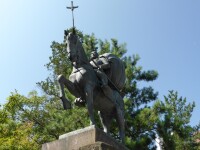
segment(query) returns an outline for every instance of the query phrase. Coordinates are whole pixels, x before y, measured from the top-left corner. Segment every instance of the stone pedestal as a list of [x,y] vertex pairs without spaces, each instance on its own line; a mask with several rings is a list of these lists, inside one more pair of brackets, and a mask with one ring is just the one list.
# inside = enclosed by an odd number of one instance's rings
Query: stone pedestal
[[89,126],[89,127],[71,132],[60,136],[58,140],[48,143],[43,144],[42,146],[42,150],[128,150],[125,146],[114,139],[99,129],[94,126]]

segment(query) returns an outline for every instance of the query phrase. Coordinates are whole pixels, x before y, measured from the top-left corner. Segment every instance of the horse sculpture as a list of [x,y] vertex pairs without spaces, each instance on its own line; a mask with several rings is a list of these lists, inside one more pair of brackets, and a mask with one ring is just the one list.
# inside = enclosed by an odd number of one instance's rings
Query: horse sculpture
[[63,103],[64,109],[71,109],[71,103],[67,99],[65,95],[64,88],[65,86],[75,97],[83,99],[86,103],[89,115],[91,125],[95,125],[94,114],[94,109],[98,111],[99,116],[104,129],[104,132],[109,133],[110,131],[110,127],[112,119],[115,118],[119,127],[119,134],[122,141],[124,143],[125,134],[124,119],[124,103],[122,97],[118,91],[110,88],[107,90],[106,88],[106,94],[99,84],[99,80],[94,70],[87,57],[80,41],[79,40],[77,35],[73,33],[69,33],[66,37],[67,52],[69,60],[72,62],[73,68],[71,75],[69,76],[69,80],[62,75],[58,75],[58,80],[61,89],[61,93],[60,97]]

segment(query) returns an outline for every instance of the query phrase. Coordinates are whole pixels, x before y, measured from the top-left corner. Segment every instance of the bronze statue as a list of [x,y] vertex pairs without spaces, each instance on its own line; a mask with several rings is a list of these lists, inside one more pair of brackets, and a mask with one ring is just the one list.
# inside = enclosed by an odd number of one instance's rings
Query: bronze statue
[[104,130],[104,132],[109,133],[112,119],[115,118],[119,126],[119,131],[122,142],[124,142],[125,135],[124,118],[124,104],[122,96],[120,95],[120,91],[123,87],[125,82],[125,74],[124,67],[122,62],[119,58],[112,54],[108,53],[95,57],[94,57],[89,61],[87,57],[80,41],[75,33],[70,33],[66,35],[66,40],[67,50],[68,56],[73,66],[73,70],[70,76],[68,81],[63,75],[58,75],[58,81],[60,85],[61,91],[61,99],[63,103],[64,109],[71,109],[71,104],[67,99],[65,95],[64,88],[65,86],[77,99],[75,100],[80,100],[87,103],[86,104],[89,113],[90,121],[90,125],[95,125],[94,114],[94,109],[98,110],[99,114]]

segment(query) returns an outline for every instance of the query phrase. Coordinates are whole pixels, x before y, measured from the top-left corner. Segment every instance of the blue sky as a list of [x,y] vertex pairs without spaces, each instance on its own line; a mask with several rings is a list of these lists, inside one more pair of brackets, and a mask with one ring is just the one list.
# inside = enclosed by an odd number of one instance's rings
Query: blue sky
[[[143,66],[144,70],[154,69],[158,71],[159,75],[158,79],[154,82],[147,83],[155,88],[159,93],[159,98],[163,100],[163,95],[167,95],[169,90],[174,90],[178,91],[180,96],[186,97],[188,102],[195,101],[196,105],[191,122],[192,126],[199,122],[200,106],[199,85],[200,87],[200,71],[199,67],[200,63],[200,0],[194,0],[125,0],[127,1],[111,0],[108,1],[104,0],[99,1],[85,0],[74,0],[74,5],[79,5],[79,8],[75,10],[75,24],[77,28],[87,34],[95,33],[96,37],[102,39],[107,39],[114,38],[118,39],[120,43],[127,43],[128,55],[137,54],[141,57],[139,65]],[[70,5],[72,1],[66,0],[31,0],[27,1],[23,0],[0,0],[0,67],[1,71],[0,78],[0,104],[4,104],[8,95],[16,89],[21,94],[27,95],[32,90],[37,90],[36,82],[43,80],[47,77],[49,73],[44,66],[48,62],[48,58],[51,53],[50,45],[52,41],[63,42],[63,30],[72,26],[71,16],[71,12],[65,8]],[[140,87],[144,84],[140,82]]]

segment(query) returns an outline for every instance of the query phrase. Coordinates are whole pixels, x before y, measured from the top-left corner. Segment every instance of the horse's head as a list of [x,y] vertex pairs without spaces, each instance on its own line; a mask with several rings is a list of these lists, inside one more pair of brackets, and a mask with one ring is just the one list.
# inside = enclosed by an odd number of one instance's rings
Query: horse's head
[[78,52],[79,48],[76,46],[78,46],[79,40],[77,36],[78,35],[72,34],[74,33],[69,33],[66,38],[66,39],[67,48],[68,58],[71,60],[69,61],[76,62],[79,56],[79,50]]

